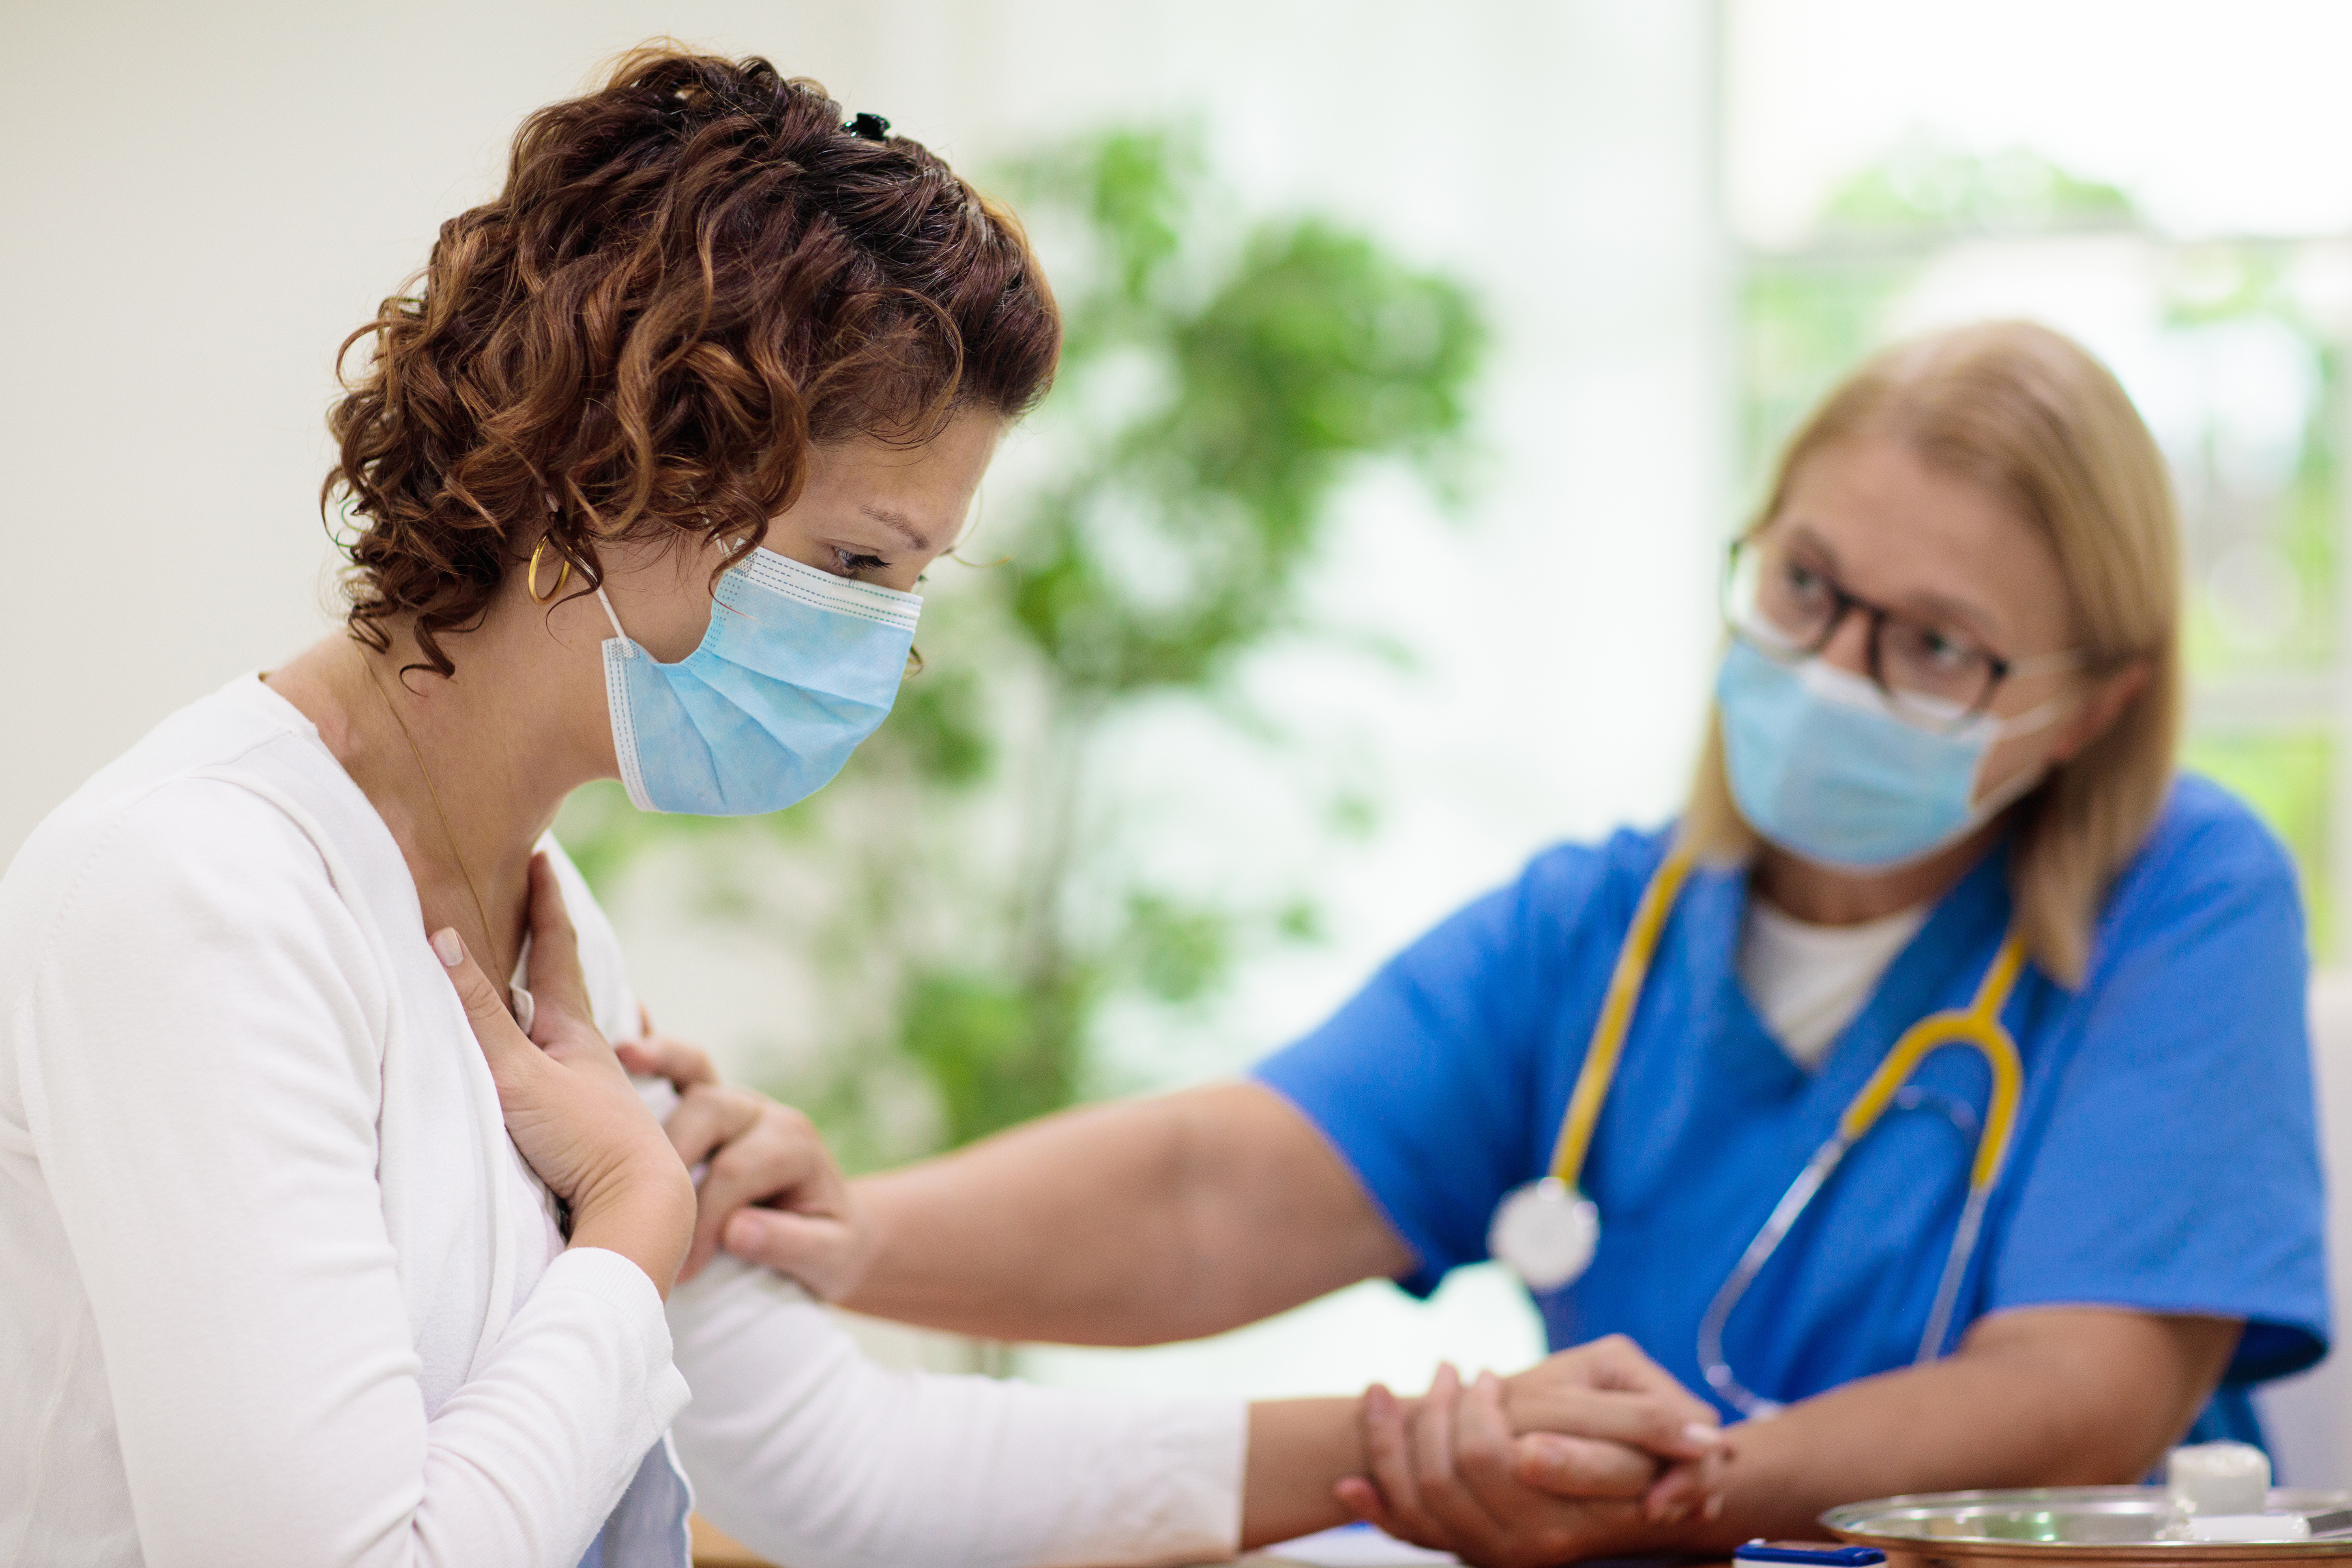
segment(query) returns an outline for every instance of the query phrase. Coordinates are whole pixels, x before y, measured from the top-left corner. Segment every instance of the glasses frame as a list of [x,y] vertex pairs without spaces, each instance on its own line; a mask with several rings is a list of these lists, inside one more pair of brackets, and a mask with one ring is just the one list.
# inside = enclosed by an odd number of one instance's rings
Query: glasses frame
[[1743,552],[1758,542],[1753,533],[1735,538],[1728,546],[1720,593],[1722,615],[1730,636],[1780,663],[1793,664],[1819,657],[1854,613],[1865,616],[1865,666],[1870,679],[1888,700],[1927,724],[1955,731],[1986,711],[2004,681],[2012,677],[2077,668],[2084,660],[2076,650],[2013,658],[1983,647],[1976,650],[1989,665],[1989,676],[1977,698],[1958,713],[1946,716],[1921,706],[1916,694],[1898,693],[1884,676],[1882,647],[1885,631],[1889,620],[1916,618],[1851,593],[1827,572],[1817,573],[1832,599],[1832,612],[1819,634],[1808,642],[1766,640],[1743,625],[1734,610],[1733,597]]

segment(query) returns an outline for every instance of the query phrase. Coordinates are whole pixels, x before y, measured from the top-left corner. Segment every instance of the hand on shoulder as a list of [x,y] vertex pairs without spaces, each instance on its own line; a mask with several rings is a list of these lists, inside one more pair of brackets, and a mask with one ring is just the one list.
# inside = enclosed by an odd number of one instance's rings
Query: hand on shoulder
[[695,1236],[678,1279],[690,1281],[721,1251],[793,1278],[822,1300],[842,1300],[857,1287],[872,1259],[877,1241],[867,1216],[819,1131],[804,1113],[751,1089],[722,1084],[707,1052],[657,1032],[641,1008],[642,1037],[615,1047],[621,1065],[634,1074],[667,1079],[681,1098],[665,1124],[669,1142],[687,1168],[698,1171]]

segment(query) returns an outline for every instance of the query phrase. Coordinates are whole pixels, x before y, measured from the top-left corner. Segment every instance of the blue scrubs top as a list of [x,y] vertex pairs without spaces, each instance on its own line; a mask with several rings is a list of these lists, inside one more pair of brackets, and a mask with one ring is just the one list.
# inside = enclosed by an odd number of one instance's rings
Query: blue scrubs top
[[[2195,1436],[2259,1440],[2250,1388],[2319,1361],[2328,1331],[2323,1192],[2306,1037],[2305,934],[2292,865],[2248,810],[2210,782],[2184,777],[2103,910],[2084,985],[2072,993],[2029,966],[2004,1013],[2026,1068],[2021,1122],[1959,1302],[1951,1338],[1985,1313],[2041,1304],[2088,1304],[2245,1319],[2243,1341]],[[1554,1349],[1622,1331],[1695,1392],[1706,1393],[1695,1346],[1701,1315],[1769,1212],[1900,1032],[1929,1012],[1969,1002],[2011,918],[2002,854],[1991,854],[1943,899],[1814,1074],[1797,1066],[1768,1034],[1736,976],[1748,880],[1740,870],[1696,870],[1665,928],[1582,1177],[1603,1218],[1598,1253],[1583,1279],[1539,1301]],[[1451,1268],[1483,1259],[1491,1215],[1511,1189],[1543,1173],[1635,902],[1667,848],[1668,834],[1622,832],[1601,847],[1563,846],[1537,857],[1516,883],[1470,904],[1402,952],[1329,1021],[1255,1069],[1323,1131],[1418,1260],[1403,1287],[1426,1294]],[[1741,1301],[1725,1331],[1726,1361],[1748,1390],[1786,1403],[1913,1362],[1961,1208],[1972,1144],[1946,1114],[1893,1110],[1849,1155]],[[1988,1073],[1975,1051],[1944,1049],[1913,1080],[1984,1110]]]

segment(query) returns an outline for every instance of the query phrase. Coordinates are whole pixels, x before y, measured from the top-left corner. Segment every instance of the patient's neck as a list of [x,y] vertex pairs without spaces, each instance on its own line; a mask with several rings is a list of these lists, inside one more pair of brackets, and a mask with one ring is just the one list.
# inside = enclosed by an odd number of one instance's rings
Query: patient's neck
[[562,609],[551,616],[517,593],[502,594],[477,629],[440,637],[457,669],[449,679],[433,673],[406,625],[391,629],[391,648],[378,653],[346,635],[326,639],[266,679],[318,726],[322,740],[383,817],[415,879],[428,931],[454,925],[489,972],[503,976],[516,962],[526,923],[529,856],[571,790],[614,770],[594,628]]

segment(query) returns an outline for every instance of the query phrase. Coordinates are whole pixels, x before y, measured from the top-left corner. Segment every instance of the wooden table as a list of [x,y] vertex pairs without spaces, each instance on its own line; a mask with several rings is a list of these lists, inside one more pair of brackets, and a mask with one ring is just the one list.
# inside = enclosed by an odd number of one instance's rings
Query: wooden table
[[773,1568],[771,1564],[695,1515],[690,1520],[693,1568]]
[[[773,1564],[729,1538],[697,1516],[691,1520],[694,1568],[776,1568]],[[1285,1568],[1284,1560],[1251,1554],[1228,1568]],[[1734,1568],[1729,1563],[1691,1563],[1687,1568]]]
[[[730,1539],[697,1515],[691,1521],[694,1568],[776,1568],[773,1564]],[[1281,1561],[1253,1554],[1243,1558],[1228,1568],[1286,1568]]]

